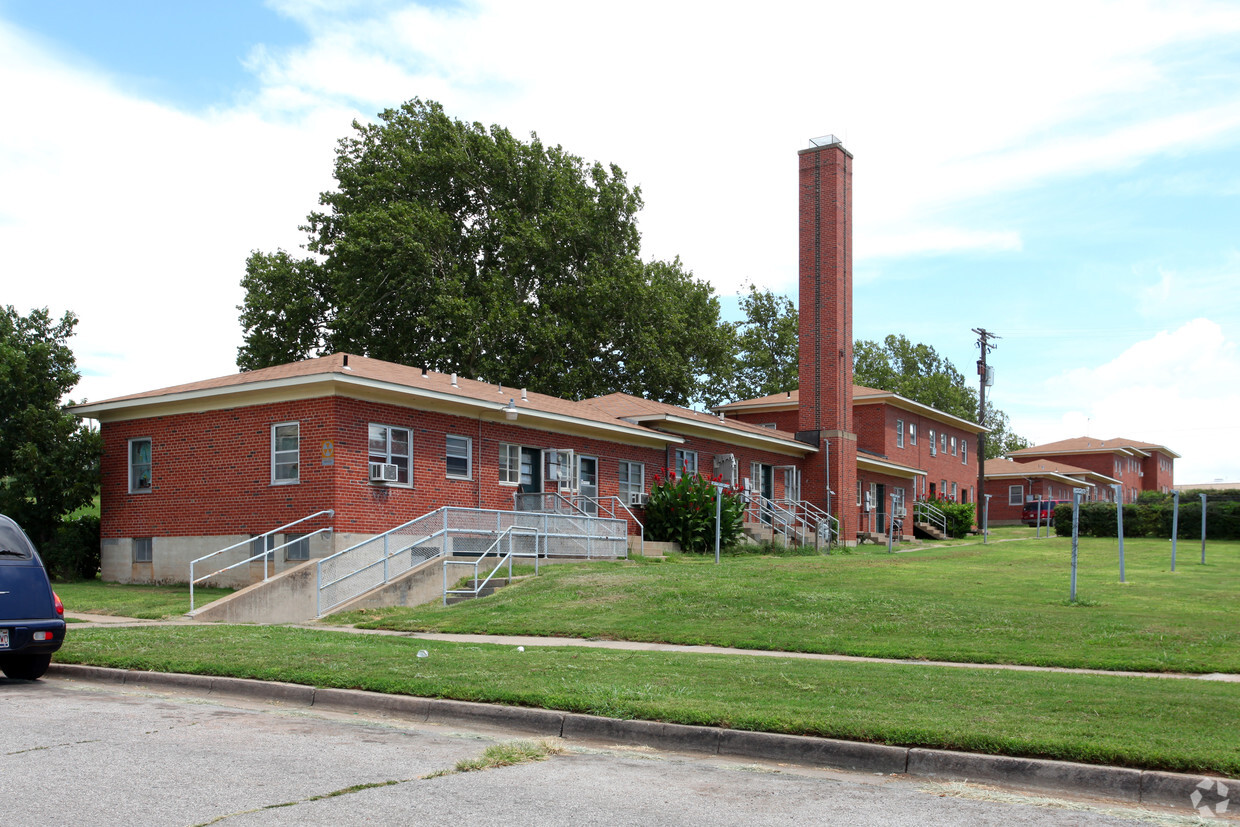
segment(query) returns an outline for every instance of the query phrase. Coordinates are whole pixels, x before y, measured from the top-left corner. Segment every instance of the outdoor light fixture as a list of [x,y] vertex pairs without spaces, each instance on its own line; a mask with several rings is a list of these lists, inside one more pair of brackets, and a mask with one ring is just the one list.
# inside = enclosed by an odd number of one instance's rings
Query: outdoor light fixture
[[508,420],[516,420],[518,416],[518,411],[515,405],[515,399],[510,399],[509,404],[503,408],[505,415]]

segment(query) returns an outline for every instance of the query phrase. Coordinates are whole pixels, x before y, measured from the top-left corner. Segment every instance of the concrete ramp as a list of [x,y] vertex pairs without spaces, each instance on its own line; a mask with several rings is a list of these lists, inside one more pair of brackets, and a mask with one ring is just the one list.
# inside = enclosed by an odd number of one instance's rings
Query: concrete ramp
[[[316,560],[311,560],[262,582],[253,584],[195,610],[188,616],[197,621],[250,624],[294,624],[314,621],[317,616],[317,593]],[[435,557],[417,565],[387,583],[379,586],[330,610],[327,614],[365,608],[379,608],[395,606],[415,606],[439,600],[443,597],[443,557]]]

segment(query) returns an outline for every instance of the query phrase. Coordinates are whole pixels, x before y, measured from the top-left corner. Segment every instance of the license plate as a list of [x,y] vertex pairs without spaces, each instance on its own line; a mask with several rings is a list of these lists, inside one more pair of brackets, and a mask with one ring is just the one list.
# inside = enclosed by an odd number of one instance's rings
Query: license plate
[[0,629],[0,649],[6,649],[10,647],[9,638],[9,629]]

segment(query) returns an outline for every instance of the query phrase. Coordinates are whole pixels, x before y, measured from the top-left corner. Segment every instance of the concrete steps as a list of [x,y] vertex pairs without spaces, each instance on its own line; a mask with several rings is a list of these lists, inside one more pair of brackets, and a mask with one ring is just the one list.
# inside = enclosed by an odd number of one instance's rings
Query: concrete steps
[[[451,605],[487,596],[493,594],[499,589],[510,584],[509,579],[496,577],[491,579],[487,584],[485,588],[481,589],[476,595],[472,594],[464,595],[460,594],[450,595],[446,597],[446,605]],[[460,588],[472,589],[476,588],[478,581],[470,580],[463,584]]]

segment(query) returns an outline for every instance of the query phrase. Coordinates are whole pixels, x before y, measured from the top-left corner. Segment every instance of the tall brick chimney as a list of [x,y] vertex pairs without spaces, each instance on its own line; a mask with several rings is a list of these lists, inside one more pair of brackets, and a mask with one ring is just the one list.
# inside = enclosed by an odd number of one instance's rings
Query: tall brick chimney
[[850,542],[858,528],[858,510],[856,506],[856,436],[853,430],[852,401],[853,365],[852,302],[852,227],[851,222],[852,156],[834,135],[811,139],[810,148],[799,151],[799,436],[820,448],[804,465],[801,497],[826,508],[829,488],[836,495],[830,498],[830,511],[841,520],[841,541]]

